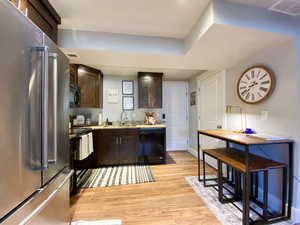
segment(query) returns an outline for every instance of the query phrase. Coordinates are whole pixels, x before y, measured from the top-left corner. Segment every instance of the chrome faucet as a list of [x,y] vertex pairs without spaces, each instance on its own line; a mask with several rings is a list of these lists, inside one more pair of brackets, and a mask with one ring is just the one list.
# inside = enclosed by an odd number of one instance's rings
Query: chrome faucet
[[120,123],[121,125],[125,125],[125,124],[128,120],[128,116],[126,111],[122,111],[121,114]]

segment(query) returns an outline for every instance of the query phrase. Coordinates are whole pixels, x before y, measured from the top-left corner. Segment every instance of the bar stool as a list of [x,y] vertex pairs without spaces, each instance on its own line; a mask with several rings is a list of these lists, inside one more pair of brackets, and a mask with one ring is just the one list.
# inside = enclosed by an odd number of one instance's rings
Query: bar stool
[[[232,203],[242,199],[242,193],[243,189],[241,179],[244,178],[245,170],[243,152],[232,148],[220,149],[202,150],[203,162],[203,182],[205,187],[218,186],[218,195],[220,203]],[[282,195],[281,216],[285,216],[285,205],[287,197],[287,165],[285,164],[261,157],[256,155],[250,154],[250,174],[251,178],[250,199],[263,210],[261,215],[256,209],[250,208],[252,210],[266,221],[270,221],[274,218],[278,218],[278,216],[268,211],[269,173],[270,169],[282,169]],[[205,163],[205,156],[208,155],[218,161],[218,177],[211,180],[216,181],[216,184],[210,185],[205,184],[208,179],[206,179]],[[263,185],[262,201],[259,200],[258,191],[259,181],[258,177],[261,172],[263,175],[263,180],[262,187]],[[223,191],[224,187],[233,197],[229,198],[225,196]],[[223,176],[223,165],[226,165],[227,170],[226,177]],[[233,192],[224,186],[227,184],[233,188]],[[231,171],[230,175],[227,171]]]

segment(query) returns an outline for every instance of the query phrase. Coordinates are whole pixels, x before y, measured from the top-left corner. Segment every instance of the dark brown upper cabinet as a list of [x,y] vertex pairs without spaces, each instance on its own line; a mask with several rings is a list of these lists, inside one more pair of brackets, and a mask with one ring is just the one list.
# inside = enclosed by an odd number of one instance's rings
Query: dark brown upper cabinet
[[75,64],[71,64],[70,67],[70,83],[77,84],[80,88],[80,108],[103,108],[103,75],[101,71],[91,67],[85,65]]
[[73,84],[77,84],[78,82],[77,77],[78,79],[78,72],[77,74],[78,68],[77,70],[78,66],[75,64],[70,64],[70,83]]
[[162,108],[162,81],[163,73],[138,72],[138,96],[139,108],[146,108],[150,109],[155,108]]
[[32,20],[40,29],[56,43],[57,43],[57,39],[58,25],[61,24],[61,18],[56,11],[49,2],[48,0],[10,0],[11,2],[17,6],[20,4],[20,10],[25,14],[27,8],[27,14],[28,18]]

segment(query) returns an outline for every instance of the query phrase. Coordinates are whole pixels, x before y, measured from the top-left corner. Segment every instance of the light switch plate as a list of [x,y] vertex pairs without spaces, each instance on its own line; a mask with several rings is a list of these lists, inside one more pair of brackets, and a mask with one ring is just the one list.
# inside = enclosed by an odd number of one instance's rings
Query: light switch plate
[[269,114],[269,112],[267,111],[261,111],[261,120],[268,120]]

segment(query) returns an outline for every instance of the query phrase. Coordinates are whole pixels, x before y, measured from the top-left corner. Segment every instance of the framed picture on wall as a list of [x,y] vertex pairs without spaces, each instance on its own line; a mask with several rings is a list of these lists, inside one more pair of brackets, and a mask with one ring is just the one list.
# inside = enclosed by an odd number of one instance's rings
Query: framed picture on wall
[[190,97],[190,104],[191,106],[196,105],[196,92],[191,92]]
[[119,101],[119,90],[115,88],[108,88],[107,91],[107,103],[113,104],[117,104]]
[[134,81],[132,80],[123,80],[122,83],[122,94],[125,95],[133,95],[134,93]]
[[123,96],[122,101],[123,99],[122,103],[124,112],[125,111],[130,111],[134,110],[134,96]]

